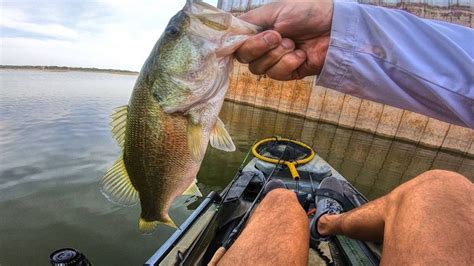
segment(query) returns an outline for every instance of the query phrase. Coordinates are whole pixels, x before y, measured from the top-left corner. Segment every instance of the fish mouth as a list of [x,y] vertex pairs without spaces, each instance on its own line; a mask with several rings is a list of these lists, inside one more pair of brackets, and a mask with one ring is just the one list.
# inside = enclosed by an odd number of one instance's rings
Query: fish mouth
[[185,6],[182,11],[184,12],[193,19],[195,19],[197,23],[195,24],[200,24],[200,27],[196,28],[193,32],[198,35],[203,30],[202,28],[203,26],[207,28],[207,30],[212,30],[218,32],[222,32],[226,31],[230,29],[232,24],[232,15],[217,8],[205,2],[192,0],[188,0]]

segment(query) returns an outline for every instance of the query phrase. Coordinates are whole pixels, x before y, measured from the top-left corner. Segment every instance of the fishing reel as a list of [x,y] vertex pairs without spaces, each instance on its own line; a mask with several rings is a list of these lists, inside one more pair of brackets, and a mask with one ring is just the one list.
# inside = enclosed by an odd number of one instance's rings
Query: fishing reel
[[71,248],[65,248],[57,250],[50,254],[49,258],[51,265],[56,266],[90,266],[92,265],[90,261],[85,257],[85,255],[75,249]]

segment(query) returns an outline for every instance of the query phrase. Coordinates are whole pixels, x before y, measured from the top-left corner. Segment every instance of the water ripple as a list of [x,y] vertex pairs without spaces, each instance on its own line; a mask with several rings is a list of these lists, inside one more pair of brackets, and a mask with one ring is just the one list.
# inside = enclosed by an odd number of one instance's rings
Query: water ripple
[[[139,265],[172,233],[171,229],[163,227],[152,237],[142,236],[137,232],[136,223],[140,211],[138,207],[120,208],[107,201],[99,191],[98,181],[120,154],[120,150],[112,138],[110,131],[110,114],[114,108],[127,103],[136,77],[96,73],[24,71],[0,70],[0,214],[0,248],[2,256],[0,264],[17,265],[45,264],[47,256],[52,250],[65,246],[73,246],[83,251],[98,265]],[[474,160],[458,154],[429,149],[415,145],[377,137],[371,134],[346,129],[241,105],[225,103],[221,115],[237,147],[237,152],[227,153],[209,148],[198,177],[200,190],[205,194],[213,190],[220,190],[228,184],[253,141],[260,138],[277,135],[299,138],[311,145],[339,171],[371,198],[382,195],[395,186],[420,173],[434,167],[455,170],[471,177],[474,172]],[[170,215],[180,224],[192,211],[181,207],[173,206]],[[17,256],[18,250],[22,250],[22,256]]]

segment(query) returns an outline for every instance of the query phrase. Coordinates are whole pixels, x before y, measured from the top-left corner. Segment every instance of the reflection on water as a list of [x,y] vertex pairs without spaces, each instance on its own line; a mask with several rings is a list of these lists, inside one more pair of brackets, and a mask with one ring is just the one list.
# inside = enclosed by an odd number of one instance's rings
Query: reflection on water
[[221,116],[228,126],[232,135],[240,147],[247,147],[251,145],[250,141],[270,136],[278,135],[301,140],[314,148],[316,152],[326,160],[371,200],[385,194],[400,184],[430,169],[445,169],[458,172],[473,180],[474,176],[474,157],[447,151],[437,150],[406,142],[378,136],[368,133],[336,126],[331,124],[315,122],[298,117],[238,104],[226,103],[223,108]]
[[[99,192],[98,180],[113,163],[120,152],[110,135],[109,116],[113,108],[127,103],[136,77],[101,73],[20,71],[0,70],[0,265],[14,265],[47,264],[47,255],[57,248],[72,246],[82,251],[97,265],[134,265],[143,263],[174,231],[164,226],[151,236],[141,236],[136,227],[140,207],[122,208],[108,202]],[[232,154],[209,148],[198,178],[203,195],[213,190],[220,190],[230,181],[249,147],[255,139],[275,135],[300,139],[313,146],[320,155],[327,160],[370,198],[382,195],[400,183],[428,169],[439,168],[455,170],[473,179],[474,158],[448,152],[434,150],[407,143],[395,141],[360,132],[242,105],[225,103],[221,116],[230,131],[238,150]],[[192,212],[184,207],[173,207],[170,215],[180,224]]]

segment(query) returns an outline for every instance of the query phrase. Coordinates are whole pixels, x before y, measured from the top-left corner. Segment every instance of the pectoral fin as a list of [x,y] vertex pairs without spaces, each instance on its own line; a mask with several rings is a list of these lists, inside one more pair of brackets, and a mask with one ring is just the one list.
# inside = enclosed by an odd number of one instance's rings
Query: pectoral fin
[[195,180],[183,193],[183,195],[195,196],[202,197],[202,194],[199,189],[197,185],[197,180]]
[[201,162],[204,156],[207,146],[207,143],[204,143],[203,138],[203,129],[201,124],[194,124],[190,119],[188,122],[187,128],[188,136],[188,144],[190,151],[192,157],[195,162]]
[[128,175],[124,162],[121,157],[108,172],[104,176],[101,181],[101,189],[102,193],[106,196],[106,198],[115,203],[126,206],[130,206],[135,204],[138,202],[139,196],[138,192],[133,186]]
[[212,131],[210,137],[210,142],[211,146],[217,149],[224,150],[222,151],[232,152],[236,150],[235,146],[229,134],[225,128],[225,126],[223,122],[218,118]]

